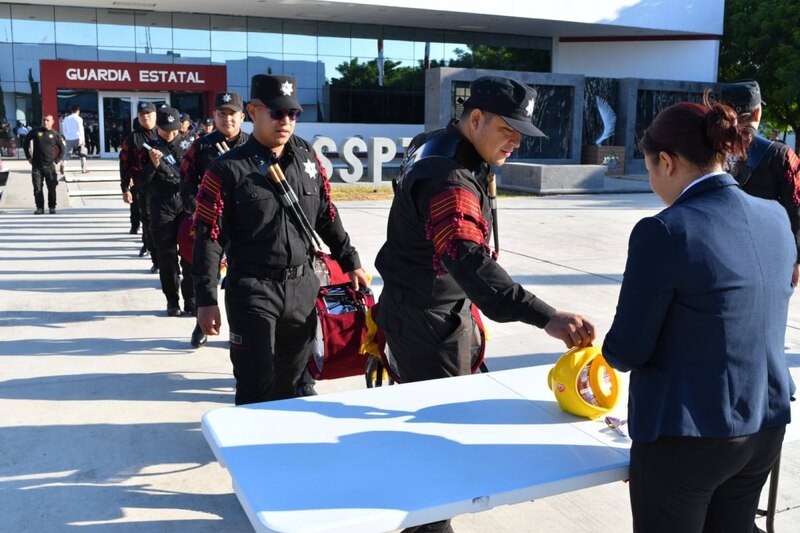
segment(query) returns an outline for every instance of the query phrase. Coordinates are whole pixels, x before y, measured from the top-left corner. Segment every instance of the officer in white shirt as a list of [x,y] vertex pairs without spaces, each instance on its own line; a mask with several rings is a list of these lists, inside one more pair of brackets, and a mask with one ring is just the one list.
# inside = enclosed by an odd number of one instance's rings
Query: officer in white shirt
[[[86,164],[87,151],[85,145],[85,141],[83,120],[80,116],[80,108],[74,105],[71,110],[71,114],[64,118],[62,125],[62,134],[66,141],[66,150],[65,159],[71,159],[74,152],[77,150],[81,163],[81,173],[87,173]],[[64,173],[64,163],[62,162],[60,169],[62,176]]]

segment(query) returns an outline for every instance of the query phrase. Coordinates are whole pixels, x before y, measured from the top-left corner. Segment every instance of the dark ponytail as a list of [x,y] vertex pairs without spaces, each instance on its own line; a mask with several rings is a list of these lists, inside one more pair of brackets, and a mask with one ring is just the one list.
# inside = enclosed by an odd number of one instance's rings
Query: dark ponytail
[[656,156],[661,151],[674,155],[679,155],[699,168],[708,168],[729,158],[741,159],[745,156],[751,136],[750,132],[738,122],[736,112],[726,105],[718,103],[710,104],[707,91],[703,104],[683,102],[671,106],[659,113],[642,138],[640,146],[647,156]]

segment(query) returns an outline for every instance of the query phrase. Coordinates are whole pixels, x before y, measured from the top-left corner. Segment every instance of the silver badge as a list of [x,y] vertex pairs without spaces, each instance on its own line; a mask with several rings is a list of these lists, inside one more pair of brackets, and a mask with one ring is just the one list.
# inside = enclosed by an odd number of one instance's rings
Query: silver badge
[[304,164],[304,170],[308,175],[312,179],[316,179],[317,169],[315,164],[312,160],[307,160]]
[[534,108],[534,101],[532,97],[528,102],[525,109],[526,113],[526,116],[530,118],[532,116]]
[[284,81],[286,82],[283,82],[280,89],[281,93],[285,96],[289,96],[293,93],[293,88],[292,84],[288,81]]
[[224,94],[222,97],[223,102],[227,102],[226,103],[230,102],[232,97],[231,96],[230,94]]

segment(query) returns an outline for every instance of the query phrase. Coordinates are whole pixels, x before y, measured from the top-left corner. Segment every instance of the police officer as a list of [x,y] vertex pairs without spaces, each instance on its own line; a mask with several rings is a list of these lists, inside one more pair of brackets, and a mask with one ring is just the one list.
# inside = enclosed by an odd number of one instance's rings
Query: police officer
[[187,113],[181,113],[180,116],[179,140],[185,152],[188,149],[197,137],[195,133],[190,115]]
[[142,233],[142,247],[139,252],[140,256],[150,253],[152,263],[151,272],[158,272],[158,259],[154,242],[151,235],[150,226],[150,213],[147,198],[147,187],[141,175],[143,169],[148,159],[147,153],[143,149],[143,144],[152,142],[156,137],[156,109],[154,104],[149,102],[140,102],[137,107],[137,118],[133,130],[125,139],[119,154],[120,185],[124,202],[131,205],[131,231],[132,235],[137,220],[141,221]]
[[58,177],[56,171],[56,167],[66,152],[66,142],[59,132],[53,130],[54,119],[52,115],[48,114],[42,118],[42,126],[35,128],[25,136],[23,147],[26,158],[32,167],[32,180],[36,209],[33,214],[39,215],[44,213],[43,182],[47,184],[48,200],[49,213],[56,214]]
[[[193,216],[196,205],[196,196],[203,176],[211,161],[226,151],[241,145],[247,141],[248,137],[247,133],[241,131],[241,125],[244,120],[243,103],[242,97],[237,93],[233,92],[217,93],[215,100],[215,110],[214,121],[216,129],[194,141],[184,156],[181,166],[181,193],[184,209],[188,216]],[[207,337],[197,323],[191,337],[191,346],[199,347],[207,343]]]
[[[408,382],[469,374],[472,366],[471,335],[473,328],[471,309],[472,302],[490,318],[498,322],[520,321],[542,328],[550,335],[565,342],[567,347],[587,346],[594,337],[594,326],[581,316],[556,310],[512,280],[491,254],[487,242],[492,219],[487,190],[490,166],[501,166],[520,144],[522,135],[544,136],[531,122],[536,95],[535,89],[514,80],[500,77],[482,77],[473,81],[460,120],[451,122],[446,128],[419,135],[413,139],[402,167],[389,217],[386,242],[379,252],[375,265],[385,280],[377,320],[386,337],[391,358],[403,382]],[[448,520],[417,527],[410,531],[453,531]]]
[[178,316],[182,314],[180,307],[179,286],[184,299],[184,310],[190,314],[195,315],[195,305],[193,285],[188,265],[184,267],[183,280],[179,281],[177,240],[178,224],[184,211],[180,194],[180,168],[181,160],[185,152],[178,137],[180,125],[179,114],[176,109],[164,106],[157,111],[157,135],[150,146],[147,161],[142,171],[143,180],[148,186],[149,203],[152,235],[157,245],[161,287],[167,301],[167,316]]
[[198,134],[198,138],[208,134],[214,131],[215,124],[213,118],[205,118],[201,123],[201,128]]
[[[739,82],[720,84],[717,90],[717,99],[735,110],[740,124],[748,128],[753,137],[749,147],[747,160],[734,162],[731,172],[745,192],[754,196],[778,201],[787,212],[798,251],[798,257],[800,261],[800,182],[800,159],[789,146],[780,142],[774,142],[756,134],[762,117],[762,102],[759,84],[753,80],[744,80]],[[797,286],[800,275],[800,264],[796,262],[793,270],[792,285]]]
[[281,203],[276,188],[265,174],[273,154],[300,202],[301,209],[355,285],[367,286],[368,280],[329,194],[329,183],[309,142],[294,135],[295,124],[302,108],[296,97],[297,86],[295,78],[286,76],[255,75],[251,83],[251,98],[247,110],[253,121],[253,131],[248,141],[211,162],[204,176],[197,198],[195,243],[193,265],[198,305],[198,321],[205,334],[218,335],[221,321],[216,295],[218,267],[224,244],[228,260],[225,295],[230,338],[230,352],[236,383],[236,405],[293,397],[298,394],[298,384],[308,359],[316,322],[315,302],[320,283],[311,266],[310,245],[299,226]]

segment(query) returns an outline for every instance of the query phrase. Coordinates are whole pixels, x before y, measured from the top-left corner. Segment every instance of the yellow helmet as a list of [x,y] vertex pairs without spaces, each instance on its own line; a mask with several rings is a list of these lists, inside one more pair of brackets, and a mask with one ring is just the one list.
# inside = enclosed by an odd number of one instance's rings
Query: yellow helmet
[[555,394],[558,404],[563,410],[579,416],[595,419],[608,413],[617,403],[619,391],[618,377],[614,369],[610,367],[602,355],[599,347],[591,346],[584,348],[575,348],[562,355],[548,374],[548,386]]

